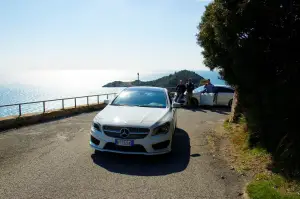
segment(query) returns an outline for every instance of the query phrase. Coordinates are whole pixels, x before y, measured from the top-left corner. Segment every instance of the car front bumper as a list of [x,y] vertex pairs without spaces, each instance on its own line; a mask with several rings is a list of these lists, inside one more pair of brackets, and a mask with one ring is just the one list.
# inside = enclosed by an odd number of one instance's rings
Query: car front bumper
[[[171,152],[172,133],[170,132],[164,135],[151,136],[150,133],[145,138],[141,139],[134,139],[134,146],[139,146],[140,148],[144,147],[144,150],[138,151],[132,151],[130,150],[130,146],[126,147],[123,147],[123,149],[126,148],[126,150],[122,150],[122,146],[121,149],[107,149],[106,146],[109,145],[114,145],[115,141],[117,138],[110,137],[106,135],[100,131],[98,131],[92,128],[91,131],[91,136],[92,136],[101,142],[98,144],[93,143],[90,139],[90,145],[93,149],[104,152],[108,152],[124,154],[129,154],[150,155],[156,155],[165,154]],[[153,146],[155,144],[161,143],[169,141],[168,147],[161,149],[154,150]]]

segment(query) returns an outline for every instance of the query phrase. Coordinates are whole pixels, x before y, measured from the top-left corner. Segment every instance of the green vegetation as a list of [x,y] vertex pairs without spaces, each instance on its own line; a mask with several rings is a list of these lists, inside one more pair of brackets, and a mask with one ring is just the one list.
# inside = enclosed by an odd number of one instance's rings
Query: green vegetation
[[199,86],[200,85],[201,86],[206,84],[207,83],[207,79],[201,79],[200,82]]
[[247,138],[251,147],[259,146],[272,154],[272,164],[281,171],[287,177],[296,179],[300,177],[300,151],[299,114],[297,105],[300,100],[295,87],[298,83],[300,58],[299,54],[300,50],[299,18],[300,8],[298,1],[294,0],[288,1],[261,0],[239,1],[215,0],[207,6],[201,22],[197,36],[197,42],[203,49],[204,63],[211,69],[220,69],[222,76],[231,86],[235,87],[236,92],[232,115],[235,116],[242,112],[247,123]]
[[249,138],[249,134],[247,131],[246,122],[244,117],[241,117],[238,122],[239,123],[234,124],[227,121],[224,124],[225,129],[229,132],[230,132],[229,136],[232,144],[233,145],[231,153],[234,154],[235,159],[234,164],[235,167],[238,172],[243,173],[249,170],[254,169],[258,172],[263,172],[268,163],[272,160],[270,156],[264,148],[258,146],[256,147],[251,148],[249,144],[250,143]]
[[176,87],[180,80],[184,80],[182,81],[185,82],[190,78],[192,78],[192,81],[197,85],[203,78],[203,77],[194,72],[186,70],[181,70],[183,71],[176,72],[167,76],[165,76],[156,80],[150,81],[144,81],[146,82],[140,81],[126,82],[116,81],[109,83],[103,86],[104,87],[118,87],[137,86],[147,86],[166,87]]
[[288,181],[282,177],[278,175],[276,175],[261,173],[263,174],[257,174],[255,177],[254,181],[250,183],[247,187],[247,191],[251,199],[300,199],[300,196],[298,192],[297,194],[297,188],[299,192],[299,187],[293,183]]
[[246,190],[248,194],[251,199],[300,199],[300,184],[296,181],[291,179],[289,180],[275,172],[279,168],[274,168],[267,170],[269,168],[272,161],[271,156],[264,148],[258,146],[254,147],[250,147],[249,135],[245,118],[241,117],[237,123],[231,123],[227,121],[223,124],[228,133],[227,134],[231,140],[232,148],[230,152],[233,157],[235,157],[232,163],[237,170],[237,171],[241,173],[250,172],[255,174],[253,179],[248,185]]

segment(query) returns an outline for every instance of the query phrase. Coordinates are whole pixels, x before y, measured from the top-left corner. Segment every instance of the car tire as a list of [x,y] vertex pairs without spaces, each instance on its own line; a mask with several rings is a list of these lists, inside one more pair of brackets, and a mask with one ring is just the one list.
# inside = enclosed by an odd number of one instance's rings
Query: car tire
[[96,156],[101,155],[103,153],[101,151],[97,150],[95,150],[94,153]]
[[198,107],[199,105],[199,103],[197,99],[196,98],[192,98],[192,104],[194,107]]
[[232,105],[233,100],[232,99],[228,102],[228,106],[231,107]]

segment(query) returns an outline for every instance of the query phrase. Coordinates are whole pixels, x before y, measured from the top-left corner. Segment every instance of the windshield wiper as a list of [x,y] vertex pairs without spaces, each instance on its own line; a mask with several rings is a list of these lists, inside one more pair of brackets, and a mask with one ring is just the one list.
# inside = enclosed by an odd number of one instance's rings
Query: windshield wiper
[[112,104],[110,105],[117,106],[127,106],[129,105],[123,104]]
[[156,108],[164,108],[166,107],[159,106],[155,106],[141,105],[135,105],[138,107],[143,107]]

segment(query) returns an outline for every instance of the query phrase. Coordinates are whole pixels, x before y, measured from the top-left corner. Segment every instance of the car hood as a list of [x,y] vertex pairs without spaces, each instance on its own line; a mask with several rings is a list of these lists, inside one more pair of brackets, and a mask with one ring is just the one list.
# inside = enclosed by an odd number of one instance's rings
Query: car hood
[[158,108],[140,107],[118,106],[107,105],[100,113],[97,114],[97,115],[94,120],[94,121],[99,122],[102,126],[103,124],[120,125],[126,125],[145,126],[145,125],[149,126],[157,122],[163,118],[168,112],[168,108]]

